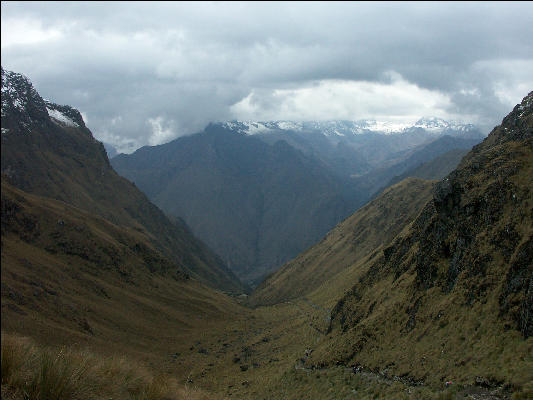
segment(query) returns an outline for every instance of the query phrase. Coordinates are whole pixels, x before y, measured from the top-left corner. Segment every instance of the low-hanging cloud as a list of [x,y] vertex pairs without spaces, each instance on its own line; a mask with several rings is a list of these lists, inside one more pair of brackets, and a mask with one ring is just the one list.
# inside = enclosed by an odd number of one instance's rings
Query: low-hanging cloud
[[142,145],[155,144],[202,130],[210,121],[232,119],[344,119],[377,118],[387,120],[405,120],[414,116],[433,115],[477,123],[488,131],[533,87],[533,51],[531,46],[533,7],[532,3],[279,3],[196,3],[174,2],[106,3],[2,2],[2,63],[4,68],[26,74],[45,98],[76,107],[87,116],[89,126],[97,138],[113,143],[122,151],[130,152]]
[[254,91],[230,108],[235,118],[254,120],[271,120],[275,119],[290,120],[327,120],[334,116],[338,119],[351,120],[367,119],[371,118],[399,122],[414,122],[422,115],[429,115],[457,119],[461,115],[451,115],[447,110],[450,106],[450,98],[439,92],[421,88],[404,80],[398,74],[390,73],[393,78],[389,83],[362,81],[332,80],[322,80],[308,86],[294,89],[281,89],[265,90],[259,93]]

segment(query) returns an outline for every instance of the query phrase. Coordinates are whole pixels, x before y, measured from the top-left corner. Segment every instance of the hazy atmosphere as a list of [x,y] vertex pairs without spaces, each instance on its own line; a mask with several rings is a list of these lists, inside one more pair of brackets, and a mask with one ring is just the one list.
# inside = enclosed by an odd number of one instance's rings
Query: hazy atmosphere
[[422,116],[433,116],[477,124],[487,133],[533,86],[533,24],[533,4],[529,2],[421,3],[220,3],[154,2],[108,3],[2,2],[2,64],[4,68],[27,75],[43,97],[79,108],[96,138],[114,145],[122,152],[130,152],[143,145],[161,144],[180,136],[200,131],[211,121],[232,120],[354,120],[371,118],[387,121],[413,121]]

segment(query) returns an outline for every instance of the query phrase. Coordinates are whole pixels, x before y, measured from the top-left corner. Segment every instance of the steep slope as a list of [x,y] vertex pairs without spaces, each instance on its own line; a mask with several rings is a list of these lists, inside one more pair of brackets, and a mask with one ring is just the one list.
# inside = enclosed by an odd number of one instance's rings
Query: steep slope
[[439,385],[447,380],[493,387],[508,383],[515,388],[533,382],[533,296],[533,190],[533,91],[490,133],[491,134],[465,157],[458,168],[436,185],[432,198],[417,218],[376,258],[362,266],[359,277],[332,310],[328,338],[315,351],[308,363],[316,365],[344,364],[357,365],[392,376]]
[[349,190],[349,186],[316,160],[305,155],[282,140],[269,145],[255,137],[236,133],[212,124],[202,133],[178,139],[165,145],[141,148],[131,155],[119,155],[111,161],[119,173],[135,182],[156,204],[168,213],[182,217],[195,233],[226,260],[236,274],[248,282],[259,279],[315,242],[333,226],[356,208],[360,202]]
[[184,224],[172,223],[132,184],[115,173],[110,164],[102,144],[94,139],[78,111],[68,106],[61,106],[43,100],[26,77],[2,69],[2,127],[1,170],[11,184],[25,191],[60,200],[102,217],[115,224],[136,229],[150,237],[153,245],[160,251],[192,276],[223,290],[242,292],[242,285],[218,257],[192,235]]
[[455,169],[460,163],[463,157],[467,154],[469,150],[461,149],[453,149],[429,161],[423,163],[391,179],[387,185],[387,187],[397,183],[408,177],[415,177],[428,180],[441,180]]
[[112,145],[108,143],[102,142],[106,151],[108,158],[110,159],[114,157],[119,154],[116,148]]
[[[308,294],[322,285],[327,285],[337,274],[352,268],[357,268],[358,264],[387,245],[405,226],[415,218],[430,198],[431,182],[415,179],[408,179],[388,189],[378,198],[361,208],[329,232],[324,239],[289,262],[265,281],[251,294],[250,301],[252,305],[274,304]],[[343,294],[343,287],[335,286],[335,292]]]
[[46,345],[87,344],[106,353],[115,352],[144,357],[168,354],[168,347],[181,351],[183,341],[207,328],[206,322],[223,324],[228,319],[234,319],[238,313],[245,314],[230,298],[188,277],[181,268],[164,257],[155,249],[147,235],[134,229],[113,224],[91,213],[57,200],[29,194],[13,187],[2,178],[1,225],[1,259],[2,331],[27,335]]
[[415,147],[392,155],[385,161],[384,165],[374,169],[365,175],[356,178],[354,182],[359,192],[364,192],[371,196],[379,192],[380,189],[395,176],[403,174],[410,170],[434,159],[452,150],[469,150],[481,141],[481,137],[470,139],[445,135],[427,143]]

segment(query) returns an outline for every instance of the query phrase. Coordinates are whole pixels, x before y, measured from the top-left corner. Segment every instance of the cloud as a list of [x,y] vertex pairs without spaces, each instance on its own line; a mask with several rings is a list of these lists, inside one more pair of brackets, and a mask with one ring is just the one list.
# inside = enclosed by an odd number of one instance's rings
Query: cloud
[[361,81],[333,80],[321,80],[306,86],[293,89],[278,89],[258,91],[254,90],[247,96],[230,107],[235,119],[256,120],[329,120],[333,119],[354,120],[373,118],[386,121],[413,122],[422,116],[429,115],[447,118],[454,117],[446,111],[450,104],[449,97],[439,92],[421,88],[414,84],[408,82],[395,72],[388,72],[392,80],[388,83]]
[[[250,4],[241,2],[217,3],[158,2],[108,3],[2,2],[2,67],[28,75],[42,95],[55,102],[74,106],[88,116],[90,128],[97,138],[108,138],[110,143],[130,148],[200,131],[211,121],[262,115],[266,119],[308,119],[314,115],[329,119],[365,116],[404,119],[414,115],[453,116],[481,124],[489,129],[500,121],[531,89],[533,78],[533,49],[530,44],[533,3],[402,3],[380,2],[303,3],[279,2]],[[161,119],[161,131],[147,121]],[[390,75],[391,70],[397,75],[396,82]]]
[[2,43],[2,47],[8,47],[42,43],[45,42],[50,42],[59,39],[62,35],[61,29],[55,28],[44,28],[41,21],[32,18],[26,19],[5,18],[7,19],[2,19],[1,29]]
[[147,142],[151,145],[157,145],[165,143],[172,139],[176,136],[172,128],[173,121],[166,121],[163,117],[159,116],[155,118],[149,118],[147,122],[151,129],[151,134]]

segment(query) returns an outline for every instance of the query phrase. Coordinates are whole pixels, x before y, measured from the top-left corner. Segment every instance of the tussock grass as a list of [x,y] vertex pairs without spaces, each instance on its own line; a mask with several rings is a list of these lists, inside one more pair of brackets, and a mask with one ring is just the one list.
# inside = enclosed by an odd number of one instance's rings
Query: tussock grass
[[155,377],[143,366],[126,358],[98,356],[87,351],[68,348],[41,348],[27,339],[2,333],[1,346],[1,370],[2,396],[10,399],[53,400],[125,399],[130,400],[212,400],[217,398],[195,388],[180,386],[176,380],[171,377],[160,375]]
[[58,351],[48,349],[38,350],[32,354],[32,358],[28,360],[33,368],[29,375],[29,380],[23,384],[24,391],[29,398],[43,400],[65,400],[79,398],[88,398],[91,392],[91,385],[85,379],[89,372],[90,367],[88,358],[81,354],[63,348]]
[[26,362],[32,351],[30,343],[22,338],[15,337],[2,334],[1,343],[1,381],[2,385],[7,384],[12,384],[17,385],[22,377],[20,376],[20,372]]

